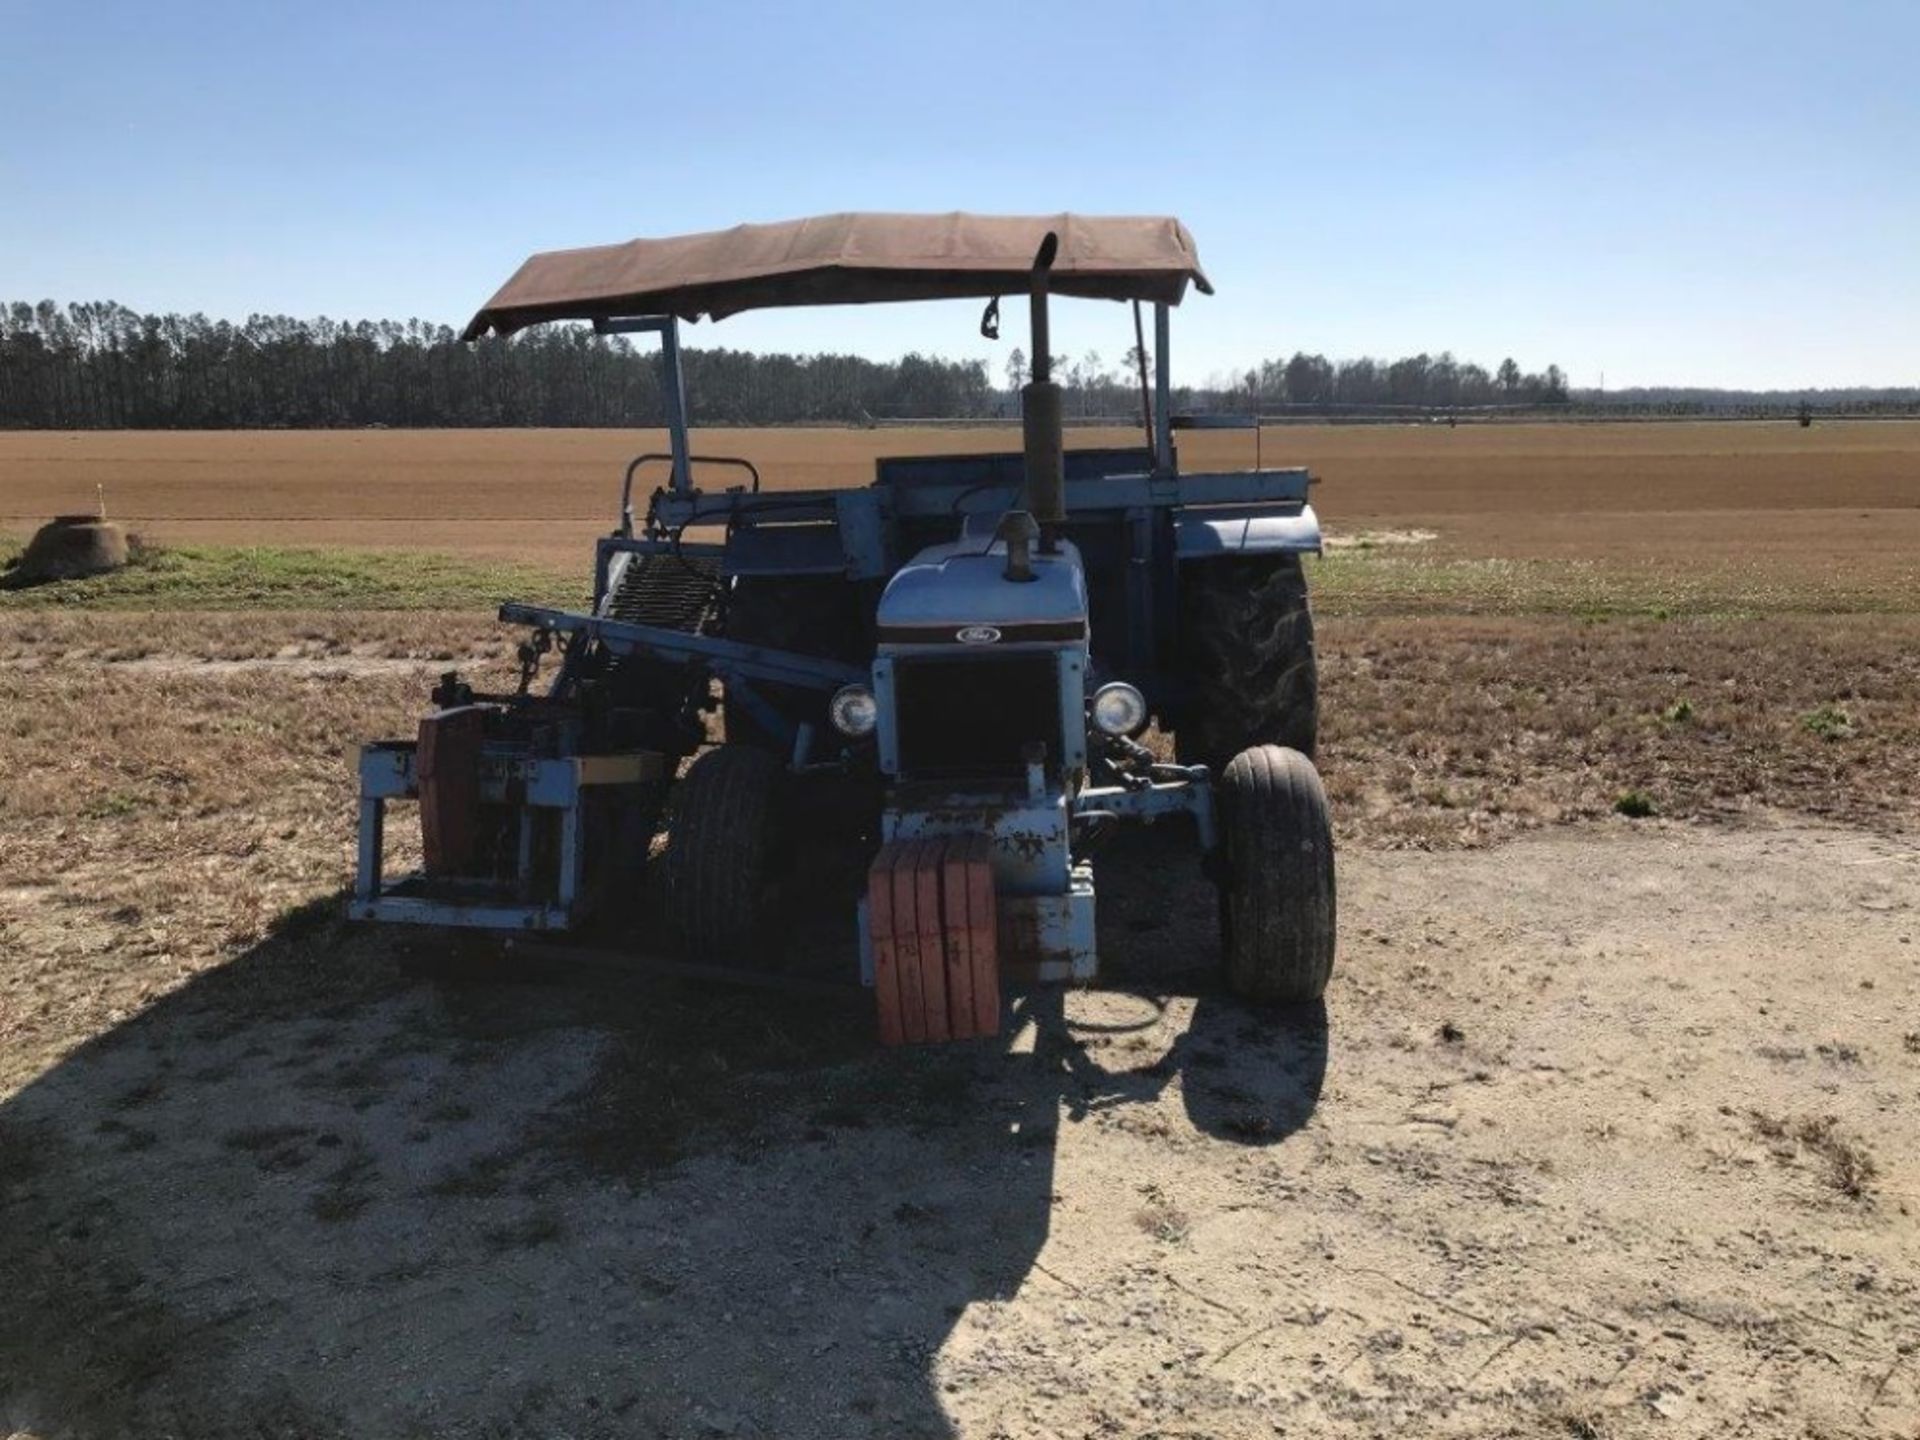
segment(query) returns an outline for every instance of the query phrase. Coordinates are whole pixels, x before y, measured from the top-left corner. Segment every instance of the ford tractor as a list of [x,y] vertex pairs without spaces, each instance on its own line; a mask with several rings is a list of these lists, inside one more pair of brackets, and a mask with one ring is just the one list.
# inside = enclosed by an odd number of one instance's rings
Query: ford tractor
[[[467,340],[555,320],[589,321],[598,333],[659,338],[669,447],[628,465],[616,523],[596,546],[592,607],[576,611],[509,602],[500,619],[526,629],[519,689],[485,694],[455,672],[442,678],[416,736],[363,749],[355,919],[530,935],[622,933],[697,973],[747,971],[776,955],[782,876],[811,821],[795,797],[823,778],[859,799],[871,863],[846,927],[886,1043],[922,1042],[997,1033],[1005,986],[1096,979],[1094,844],[1116,827],[1180,818],[1218,892],[1223,980],[1247,1001],[1292,1004],[1321,996],[1335,960],[1335,871],[1327,804],[1314,764],[1318,683],[1302,559],[1321,547],[1303,468],[1183,473],[1177,460],[1169,362],[1170,316],[1189,288],[1212,294],[1188,230],[1172,218],[849,214],[533,256],[471,321]],[[766,489],[751,463],[692,453],[680,353],[680,323],[772,306],[967,299],[990,301],[981,328],[996,335],[1000,299],[1026,297],[1032,376],[1021,392],[1023,448],[1014,453],[882,459],[866,488]],[[1067,449],[1048,326],[1054,296],[1131,303],[1143,404],[1138,446]],[[418,802],[421,868],[388,875],[387,806]],[[1152,311],[1151,382],[1143,307]],[[733,482],[702,489],[696,471]]]

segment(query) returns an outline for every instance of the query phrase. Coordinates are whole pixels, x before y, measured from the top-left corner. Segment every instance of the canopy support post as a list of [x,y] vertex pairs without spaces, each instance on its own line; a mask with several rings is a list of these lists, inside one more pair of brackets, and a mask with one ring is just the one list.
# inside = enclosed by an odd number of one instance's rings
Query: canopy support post
[[662,351],[665,369],[663,390],[665,394],[672,461],[671,487],[676,494],[686,495],[693,490],[689,454],[688,412],[676,317],[665,316],[661,328]]
[[[613,319],[596,317],[592,325],[596,335],[655,333],[660,335],[664,370],[662,388],[667,415],[671,456],[670,488],[675,494],[686,495],[692,491],[688,411],[676,316],[668,315]],[[624,517],[630,528],[631,515]]]
[[1155,473],[1170,474],[1174,468],[1171,427],[1170,309],[1165,302],[1156,302],[1154,306],[1155,343],[1154,348],[1155,380],[1155,403],[1153,409],[1153,460]]

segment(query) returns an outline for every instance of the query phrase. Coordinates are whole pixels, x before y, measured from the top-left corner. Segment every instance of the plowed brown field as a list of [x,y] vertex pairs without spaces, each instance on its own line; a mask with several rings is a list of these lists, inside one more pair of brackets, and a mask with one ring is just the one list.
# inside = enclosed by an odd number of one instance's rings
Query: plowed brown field
[[[1438,531],[1441,553],[1519,558],[1761,559],[1824,571],[1838,562],[1898,576],[1920,551],[1920,421],[1797,425],[1791,423],[1297,427],[1266,430],[1260,443],[1266,464],[1306,464],[1323,480],[1315,504],[1334,529],[1416,524]],[[579,567],[615,513],[622,466],[634,454],[667,448],[663,432],[520,430],[379,432],[45,432],[0,434],[0,531],[24,532],[53,512],[92,508],[101,485],[111,512],[161,541],[422,547]],[[754,460],[770,489],[865,483],[877,456],[1018,448],[1014,431],[931,429],[696,431],[696,450]],[[1254,438],[1246,432],[1204,432],[1182,438],[1183,468],[1245,468],[1254,462]],[[1133,443],[1133,431],[1076,430],[1069,444]]]

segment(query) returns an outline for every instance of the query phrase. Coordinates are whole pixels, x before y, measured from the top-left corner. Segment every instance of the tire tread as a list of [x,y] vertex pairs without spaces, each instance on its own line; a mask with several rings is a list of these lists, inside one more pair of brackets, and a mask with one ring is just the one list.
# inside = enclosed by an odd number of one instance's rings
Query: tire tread
[[1259,743],[1278,744],[1313,758],[1318,742],[1318,680],[1312,614],[1299,555],[1242,556],[1196,563],[1183,581],[1181,644],[1189,692],[1176,727],[1176,746],[1183,763],[1206,763],[1218,771],[1240,750]]
[[776,840],[778,793],[785,770],[769,752],[749,745],[728,744],[699,755],[673,791],[673,817],[661,863],[666,915],[687,955],[699,959],[735,958],[759,937]]
[[1265,1003],[1297,1003],[1320,999],[1331,976],[1336,946],[1336,885],[1333,847],[1325,793],[1311,761],[1297,751],[1273,745],[1255,745],[1236,755],[1223,771],[1217,795],[1226,869],[1221,891],[1222,938],[1228,987],[1242,998]]

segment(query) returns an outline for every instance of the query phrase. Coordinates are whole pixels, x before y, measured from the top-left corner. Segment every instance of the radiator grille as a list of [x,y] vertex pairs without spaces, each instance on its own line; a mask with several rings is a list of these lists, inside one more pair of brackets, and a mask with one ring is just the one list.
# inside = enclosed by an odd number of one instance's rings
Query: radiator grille
[[1056,763],[1062,752],[1057,651],[1007,655],[901,656],[894,663],[894,699],[900,773],[914,777],[1017,773],[1024,764],[1023,751],[1030,742],[1044,742],[1049,760]]

